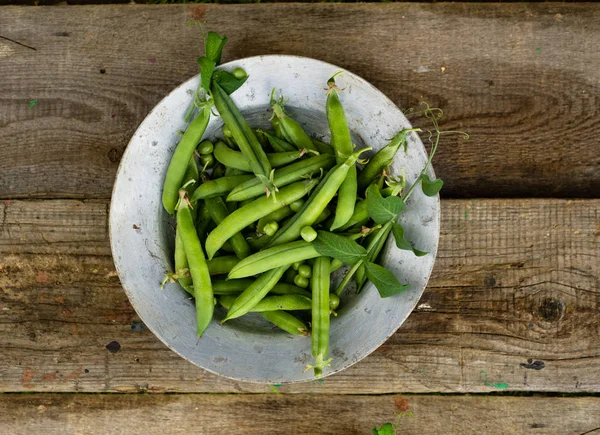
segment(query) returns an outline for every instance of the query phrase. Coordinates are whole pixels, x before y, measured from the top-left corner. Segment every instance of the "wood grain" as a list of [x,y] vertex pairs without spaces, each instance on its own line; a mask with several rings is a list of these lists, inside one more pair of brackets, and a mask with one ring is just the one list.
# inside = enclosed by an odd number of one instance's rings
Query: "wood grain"
[[407,434],[575,434],[594,433],[600,429],[600,398],[565,398],[470,396],[354,396],[276,395],[78,395],[36,394],[32,395],[2,395],[0,399],[0,421],[6,433],[16,434],[47,433],[76,434],[109,433],[185,434],[190,433],[213,434],[261,434],[270,433],[363,435],[387,422],[397,422],[398,433]]
[[[437,262],[429,286],[416,309],[396,334],[369,357],[344,372],[317,382],[281,386],[281,392],[342,393],[551,391],[564,392],[600,392],[600,326],[597,320],[600,309],[600,200],[453,200],[443,201],[441,238]],[[239,383],[211,375],[181,359],[155,338],[140,322],[120,286],[111,260],[106,227],[106,201],[49,200],[29,201],[0,201],[0,391],[87,392],[270,392],[269,386]]]
[[230,35],[224,60],[262,54],[293,54],[318,58],[352,70],[373,83],[402,108],[413,107],[423,98],[447,112],[443,129],[464,129],[472,134],[470,142],[448,135],[435,160],[436,171],[446,182],[445,197],[549,196],[556,197],[596,197],[600,191],[600,147],[599,134],[600,50],[600,10],[592,4],[564,4],[399,3],[393,4],[305,4],[158,6],[112,5],[60,8],[5,7],[0,16],[0,34],[24,45],[0,39],[0,155],[0,198],[109,198],[118,161],[137,125],[165,94],[198,71],[195,60],[201,50],[198,27],[185,24],[191,19],[205,20],[208,28]]

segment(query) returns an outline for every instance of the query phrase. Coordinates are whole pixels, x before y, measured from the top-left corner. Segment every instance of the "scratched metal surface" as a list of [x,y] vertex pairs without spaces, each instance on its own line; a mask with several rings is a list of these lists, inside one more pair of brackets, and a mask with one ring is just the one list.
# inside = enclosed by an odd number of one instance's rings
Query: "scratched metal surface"
[[[142,123],[132,138],[122,159],[114,187],[110,213],[111,246],[118,274],[132,304],[146,325],[170,348],[191,362],[211,372],[238,380],[269,383],[305,381],[314,379],[311,372],[303,373],[305,366],[312,360],[310,339],[291,336],[252,316],[220,324],[224,312],[218,309],[215,318],[201,340],[195,336],[195,312],[193,303],[175,283],[160,291],[159,285],[167,269],[172,271],[173,223],[161,206],[161,188],[168,163],[178,139],[177,131],[184,129],[183,115],[198,84],[199,77],[194,77],[181,85],[158,104]],[[427,257],[415,258],[411,252],[398,250],[390,239],[383,252],[383,265],[391,270],[403,281],[412,284],[407,292],[382,300],[370,282],[358,296],[349,291],[343,296],[339,316],[332,318],[330,346],[331,367],[325,370],[324,376],[340,371],[359,361],[378,347],[404,322],[419,300],[432,270],[439,237],[439,197],[427,198],[417,189],[409,201],[402,221],[412,242],[421,249],[431,252]],[[270,93],[274,87],[283,90],[290,113],[314,136],[328,141],[329,133],[324,112],[326,80],[342,68],[309,58],[273,55],[241,59],[221,66],[228,71],[241,66],[249,73],[249,79],[232,97],[252,127],[268,127]],[[390,137],[411,125],[399,109],[384,95],[363,79],[348,71],[337,78],[338,85],[345,90],[341,95],[351,129],[358,146],[371,146],[376,150],[385,145]],[[395,173],[404,167],[409,183],[413,182],[426,161],[426,152],[418,136],[413,133],[409,137],[408,154],[400,153],[393,165]],[[212,117],[205,137],[212,138],[220,129],[222,122],[219,117]]]

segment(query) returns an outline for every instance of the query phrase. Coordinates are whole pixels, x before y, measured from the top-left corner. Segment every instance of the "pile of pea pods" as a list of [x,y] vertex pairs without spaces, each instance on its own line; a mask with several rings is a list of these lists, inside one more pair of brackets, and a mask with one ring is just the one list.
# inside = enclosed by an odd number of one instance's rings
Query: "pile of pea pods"
[[[176,217],[175,269],[166,279],[178,282],[195,300],[197,316],[197,335],[201,336],[211,321],[216,303],[227,309],[224,323],[249,313],[257,313],[282,330],[294,335],[311,337],[314,363],[311,367],[317,377],[329,363],[328,354],[330,317],[336,313],[340,300],[339,296],[349,278],[333,292],[330,288],[332,272],[341,267],[344,261],[320,254],[315,243],[318,232],[332,233],[374,247],[368,251],[374,262],[390,232],[371,232],[374,225],[369,216],[364,198],[366,189],[372,185],[381,186],[396,152],[405,144],[406,133],[400,134],[367,161],[360,158],[371,147],[355,150],[334,76],[327,81],[326,114],[331,133],[331,143],[327,144],[310,137],[298,122],[286,112],[283,100],[271,96],[272,130],[257,130],[249,126],[230,96],[246,80],[246,72],[240,69],[229,72],[213,70],[220,60],[220,50],[209,50],[211,36],[215,47],[221,41],[221,49],[226,39],[209,32],[205,59],[201,63],[201,92],[196,96],[191,119],[172,157],[164,182],[163,201],[164,208]],[[221,137],[208,140],[203,137],[214,107],[224,124]],[[355,277],[359,289],[366,280],[365,271],[357,267]],[[202,76],[203,71],[214,64],[210,77]]]

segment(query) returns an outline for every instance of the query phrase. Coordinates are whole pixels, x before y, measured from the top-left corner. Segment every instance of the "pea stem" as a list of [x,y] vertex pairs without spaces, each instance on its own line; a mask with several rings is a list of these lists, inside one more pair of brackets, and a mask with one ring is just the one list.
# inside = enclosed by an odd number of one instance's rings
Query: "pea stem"
[[364,264],[365,260],[371,261],[375,260],[371,258],[371,256],[373,247],[377,246],[379,241],[382,237],[386,239],[390,232],[393,221],[389,221],[382,227],[380,231],[375,234],[373,239],[369,245],[366,257],[360,260],[355,264],[352,267],[348,272],[342,281],[335,290],[335,294],[339,297],[351,279],[355,274],[361,265]]

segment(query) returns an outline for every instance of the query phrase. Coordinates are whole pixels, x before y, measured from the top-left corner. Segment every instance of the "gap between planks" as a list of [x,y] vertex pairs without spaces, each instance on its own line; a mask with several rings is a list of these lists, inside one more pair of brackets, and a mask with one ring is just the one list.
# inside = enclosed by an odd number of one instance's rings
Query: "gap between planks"
[[[564,392],[600,392],[600,347],[597,314],[600,308],[599,270],[600,234],[600,200],[457,200],[443,201],[440,246],[433,276],[418,306],[397,333],[369,357],[349,369],[322,381],[280,386],[280,392],[343,393],[545,391]],[[106,201],[0,201],[3,219],[0,226],[0,336],[6,337],[0,347],[0,391],[113,392],[269,392],[269,386],[236,382],[209,374],[183,360],[157,340],[139,320],[121,288],[112,262],[106,229]],[[178,291],[173,286],[164,291]]]

